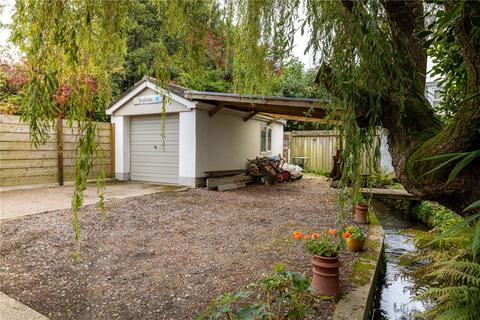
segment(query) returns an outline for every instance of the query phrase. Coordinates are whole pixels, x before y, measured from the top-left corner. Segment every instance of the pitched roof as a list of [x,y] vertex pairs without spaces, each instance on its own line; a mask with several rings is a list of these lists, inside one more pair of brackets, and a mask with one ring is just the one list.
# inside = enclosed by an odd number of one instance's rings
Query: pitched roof
[[[261,114],[271,117],[301,121],[319,121],[325,118],[326,114],[325,101],[315,99],[282,97],[274,96],[242,95],[231,93],[225,93],[201,91],[192,90],[173,83],[170,83],[166,88],[165,92],[170,93],[176,96],[184,102],[203,102],[215,106],[217,110],[213,114],[223,108],[231,109],[250,113],[249,119],[252,115]],[[115,100],[107,111],[108,114],[111,114],[122,105],[112,108],[116,104],[136,90],[146,82],[155,85],[158,91],[160,85],[156,78],[145,76],[137,82]]]

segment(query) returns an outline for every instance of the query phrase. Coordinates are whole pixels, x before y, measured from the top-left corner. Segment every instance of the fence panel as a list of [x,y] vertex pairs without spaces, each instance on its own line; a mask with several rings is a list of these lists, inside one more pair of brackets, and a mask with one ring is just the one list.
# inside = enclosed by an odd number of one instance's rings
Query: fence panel
[[[333,167],[333,157],[340,146],[340,141],[339,136],[335,131],[329,130],[317,130],[315,131],[294,131],[289,134],[291,160],[293,163],[295,157],[308,157],[309,159],[306,165],[307,169],[312,170],[316,170],[324,172],[330,172]],[[369,174],[367,156],[368,155],[363,154],[361,163],[363,174]],[[374,150],[371,151],[373,154]]]
[[[21,122],[19,116],[0,115],[0,186],[9,186],[35,184],[39,183],[43,184],[59,182],[58,141],[56,130],[50,130],[47,143],[36,148],[30,143],[29,128],[27,124]],[[102,157],[94,159],[94,166],[89,178],[95,178],[100,173],[102,161],[107,177],[111,176],[112,153],[111,138],[112,132],[110,123],[97,123],[98,131],[96,140],[103,153]],[[74,160],[77,146],[76,137],[78,130],[76,125],[69,129],[64,120],[62,124],[63,156],[63,173],[65,182],[73,180],[75,164]]]

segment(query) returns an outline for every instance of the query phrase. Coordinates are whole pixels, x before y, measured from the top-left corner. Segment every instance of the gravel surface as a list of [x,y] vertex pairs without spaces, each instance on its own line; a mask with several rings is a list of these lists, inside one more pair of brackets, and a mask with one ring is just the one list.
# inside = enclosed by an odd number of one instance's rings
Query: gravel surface
[[[324,230],[335,225],[339,211],[336,190],[329,188],[328,183],[320,178],[308,178],[295,182],[272,186],[251,185],[246,188],[223,192],[195,189],[182,192],[167,192],[107,202],[108,221],[104,221],[94,206],[87,206],[80,212],[82,261],[75,263],[72,258],[71,210],[63,210],[0,222],[0,290],[52,319],[193,319],[204,309],[211,299],[226,291],[240,289],[270,272],[276,263],[285,262],[288,270],[305,272],[311,276],[310,260],[300,244],[290,240],[293,230]],[[341,284],[343,292],[350,290],[348,281],[353,257],[342,253]],[[330,301],[323,301],[321,319],[329,319],[335,305]]]

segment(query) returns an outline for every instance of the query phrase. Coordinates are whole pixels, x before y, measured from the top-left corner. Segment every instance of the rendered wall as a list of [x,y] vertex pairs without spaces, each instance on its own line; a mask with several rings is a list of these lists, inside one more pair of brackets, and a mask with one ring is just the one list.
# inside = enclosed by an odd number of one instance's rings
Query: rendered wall
[[197,156],[196,147],[197,145],[195,135],[196,137],[196,117],[197,109],[194,109],[189,112],[180,112],[179,115],[179,185],[195,186],[196,182],[196,154]]
[[111,122],[115,124],[115,178],[119,180],[130,180],[130,117],[126,116],[111,116]]
[[[260,154],[260,132],[262,125],[266,125],[266,121],[251,119],[245,122],[242,118],[246,115],[227,111],[221,111],[210,117],[207,110],[196,109],[197,114],[196,121],[196,177],[204,177],[206,171],[230,170],[246,168],[247,159],[251,159]],[[268,154],[278,154],[282,152],[283,144],[283,124],[277,123],[271,125],[272,131],[272,151]]]

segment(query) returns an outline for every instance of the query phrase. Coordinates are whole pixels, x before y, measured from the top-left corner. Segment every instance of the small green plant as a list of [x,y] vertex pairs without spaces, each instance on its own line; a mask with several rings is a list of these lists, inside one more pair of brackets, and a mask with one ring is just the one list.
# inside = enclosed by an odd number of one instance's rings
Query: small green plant
[[418,206],[415,211],[417,212],[416,216],[421,220],[430,225],[437,228],[441,231],[447,230],[451,228],[458,223],[464,219],[457,214],[450,210],[438,204],[428,201],[422,201]]
[[394,180],[396,177],[394,172],[389,172],[383,169],[381,169],[381,170],[373,172],[368,178],[368,183],[371,187],[378,188],[383,188],[387,186],[390,186],[394,184]]
[[389,185],[389,188],[392,189],[401,190],[405,190],[404,186],[400,183],[398,182],[396,182],[391,185]]
[[366,204],[367,202],[366,200],[362,194],[356,194],[358,195],[354,195],[352,199],[354,205],[359,204]]
[[329,229],[323,237],[320,233],[303,234],[300,230],[293,233],[293,238],[296,240],[301,240],[305,241],[305,248],[308,253],[313,255],[327,257],[332,257],[337,256],[341,246],[341,242],[338,240],[337,231],[334,229]]
[[247,290],[242,290],[231,293],[225,293],[212,300],[208,307],[197,317],[197,320],[204,320],[208,319],[212,320],[223,319],[233,320],[260,319],[302,319],[315,312],[311,307],[318,298],[311,294],[310,289],[310,281],[304,274],[295,272],[286,271],[284,264],[278,264],[273,271],[273,272],[256,282],[247,286]]
[[366,235],[362,229],[359,226],[355,225],[350,225],[352,226],[348,226],[345,231],[342,235],[345,239],[351,238],[353,239],[362,241],[366,239]]

